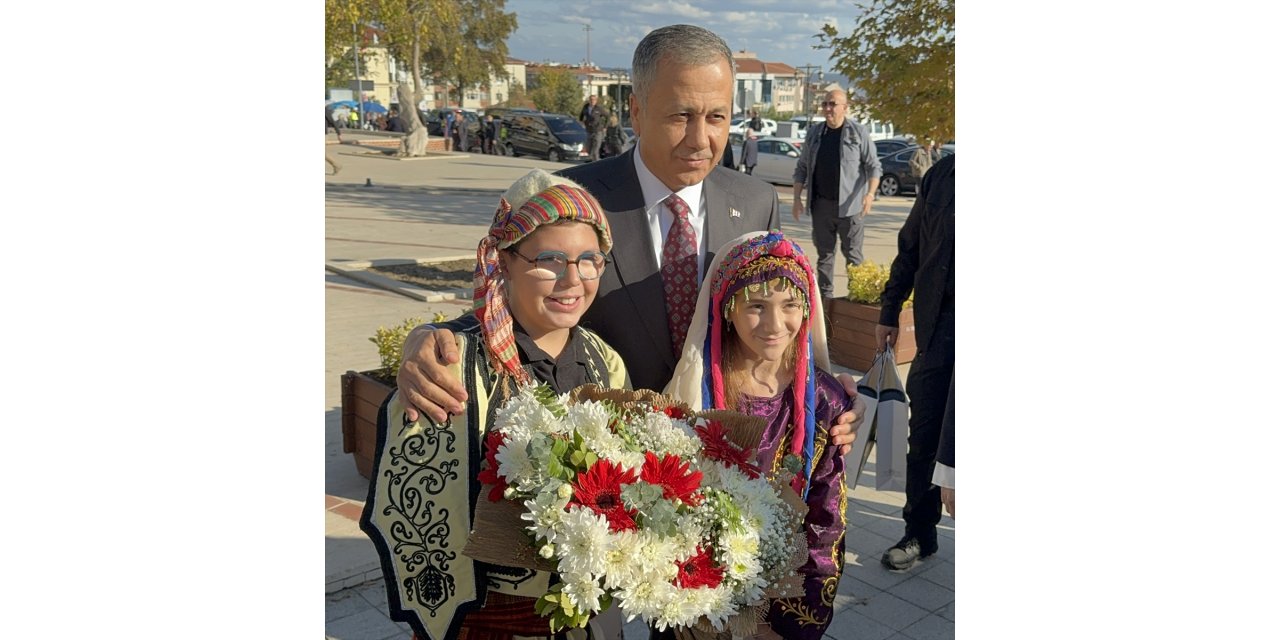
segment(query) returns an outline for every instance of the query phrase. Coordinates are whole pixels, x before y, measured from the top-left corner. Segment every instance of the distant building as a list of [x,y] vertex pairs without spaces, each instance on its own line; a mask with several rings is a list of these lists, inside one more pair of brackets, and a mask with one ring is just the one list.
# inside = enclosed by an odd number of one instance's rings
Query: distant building
[[794,67],[785,63],[760,61],[756,54],[745,50],[734,53],[735,75],[734,114],[742,114],[751,109],[762,111],[772,109],[778,112],[796,112],[802,109],[800,95],[803,84],[800,72]]

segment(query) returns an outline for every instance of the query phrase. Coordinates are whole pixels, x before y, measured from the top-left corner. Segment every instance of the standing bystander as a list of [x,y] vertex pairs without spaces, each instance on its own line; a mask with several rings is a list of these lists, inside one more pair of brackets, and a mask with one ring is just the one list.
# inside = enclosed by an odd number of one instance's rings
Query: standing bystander
[[[941,516],[942,499],[939,487],[934,485],[935,464],[948,408],[949,389],[953,384],[955,352],[955,160],[954,155],[942,159],[925,175],[914,204],[898,236],[898,254],[894,260],[882,297],[882,308],[876,332],[876,344],[895,346],[898,334],[898,318],[903,303],[914,290],[914,315],[918,351],[907,376],[906,391],[910,403],[904,517],[906,534],[881,557],[882,564],[898,571],[910,568],[916,560],[930,556],[938,550],[936,526]],[[954,470],[954,449],[949,441],[950,454],[944,454],[943,464]],[[938,481],[945,484],[948,480],[941,476]]]
[[591,161],[599,160],[601,148],[604,140],[608,122],[608,114],[602,106],[598,104],[598,96],[591,95],[581,111],[579,119],[589,133],[589,156]]
[[741,162],[742,168],[748,175],[752,174],[758,160],[758,133],[753,129],[748,129],[743,144],[741,156]]
[[864,218],[870,211],[882,171],[875,147],[865,127],[847,117],[848,99],[845,90],[835,89],[827,92],[823,104],[825,121],[809,127],[793,176],[793,217],[797,222],[806,208],[813,219],[813,240],[818,253],[816,264],[818,282],[824,301],[833,297],[833,287],[836,238],[840,239],[841,251],[848,265],[858,266],[863,260]]

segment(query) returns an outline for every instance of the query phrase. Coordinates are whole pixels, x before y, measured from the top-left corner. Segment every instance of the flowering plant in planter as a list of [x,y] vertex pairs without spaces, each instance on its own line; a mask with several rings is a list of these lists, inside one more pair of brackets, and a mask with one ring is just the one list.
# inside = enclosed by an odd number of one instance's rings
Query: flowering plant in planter
[[[847,266],[848,279],[848,299],[852,301],[866,304],[879,305],[886,284],[890,276],[890,267],[878,264],[871,260],[867,260],[857,266],[851,265]],[[914,294],[912,291],[902,308],[911,307]]]
[[[660,630],[680,625],[749,635],[768,606],[767,598],[797,595],[802,585],[796,569],[804,563],[803,519],[805,506],[785,479],[764,478],[745,442],[757,441],[763,424],[736,430],[703,414],[695,415],[651,392],[606,392],[556,396],[548,387],[527,385],[498,411],[485,443],[486,467],[479,480],[489,487],[488,501],[510,500],[524,506],[520,518],[538,556],[554,563],[561,580],[535,603],[539,614],[549,617],[551,630],[585,625],[591,615],[615,601],[628,621],[638,616]],[[728,412],[710,412],[730,422]]]

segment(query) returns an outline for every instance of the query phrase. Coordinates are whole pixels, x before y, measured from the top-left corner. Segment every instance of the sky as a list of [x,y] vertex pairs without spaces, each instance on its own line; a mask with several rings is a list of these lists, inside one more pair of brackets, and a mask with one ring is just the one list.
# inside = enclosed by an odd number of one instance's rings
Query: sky
[[650,31],[671,24],[685,23],[706,27],[721,36],[735,53],[744,49],[769,62],[781,62],[794,66],[815,65],[830,73],[829,51],[812,49],[824,23],[832,23],[843,36],[851,30],[861,9],[851,0],[814,0],[790,3],[783,0],[750,0],[687,2],[673,0],[589,1],[573,3],[549,0],[507,0],[506,11],[517,13],[518,29],[507,41],[511,57],[534,62],[550,61],[576,63],[588,59],[588,33],[583,26],[590,25],[590,58],[598,66],[608,68],[629,68],[635,45]]

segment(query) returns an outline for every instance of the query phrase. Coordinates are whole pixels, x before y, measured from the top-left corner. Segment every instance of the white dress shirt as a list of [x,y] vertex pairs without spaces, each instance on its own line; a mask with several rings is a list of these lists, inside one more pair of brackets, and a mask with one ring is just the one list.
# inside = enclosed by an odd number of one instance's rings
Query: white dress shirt
[[[634,156],[637,178],[641,186],[656,262],[660,269],[662,264],[662,251],[665,239],[674,221],[674,214],[669,210],[665,201],[672,193],[645,165],[637,148]],[[704,222],[706,218],[706,204],[701,183],[685,187],[675,192],[688,206],[690,210],[689,220],[693,227],[697,243],[699,282],[703,276],[703,266],[707,249],[704,236]]]

